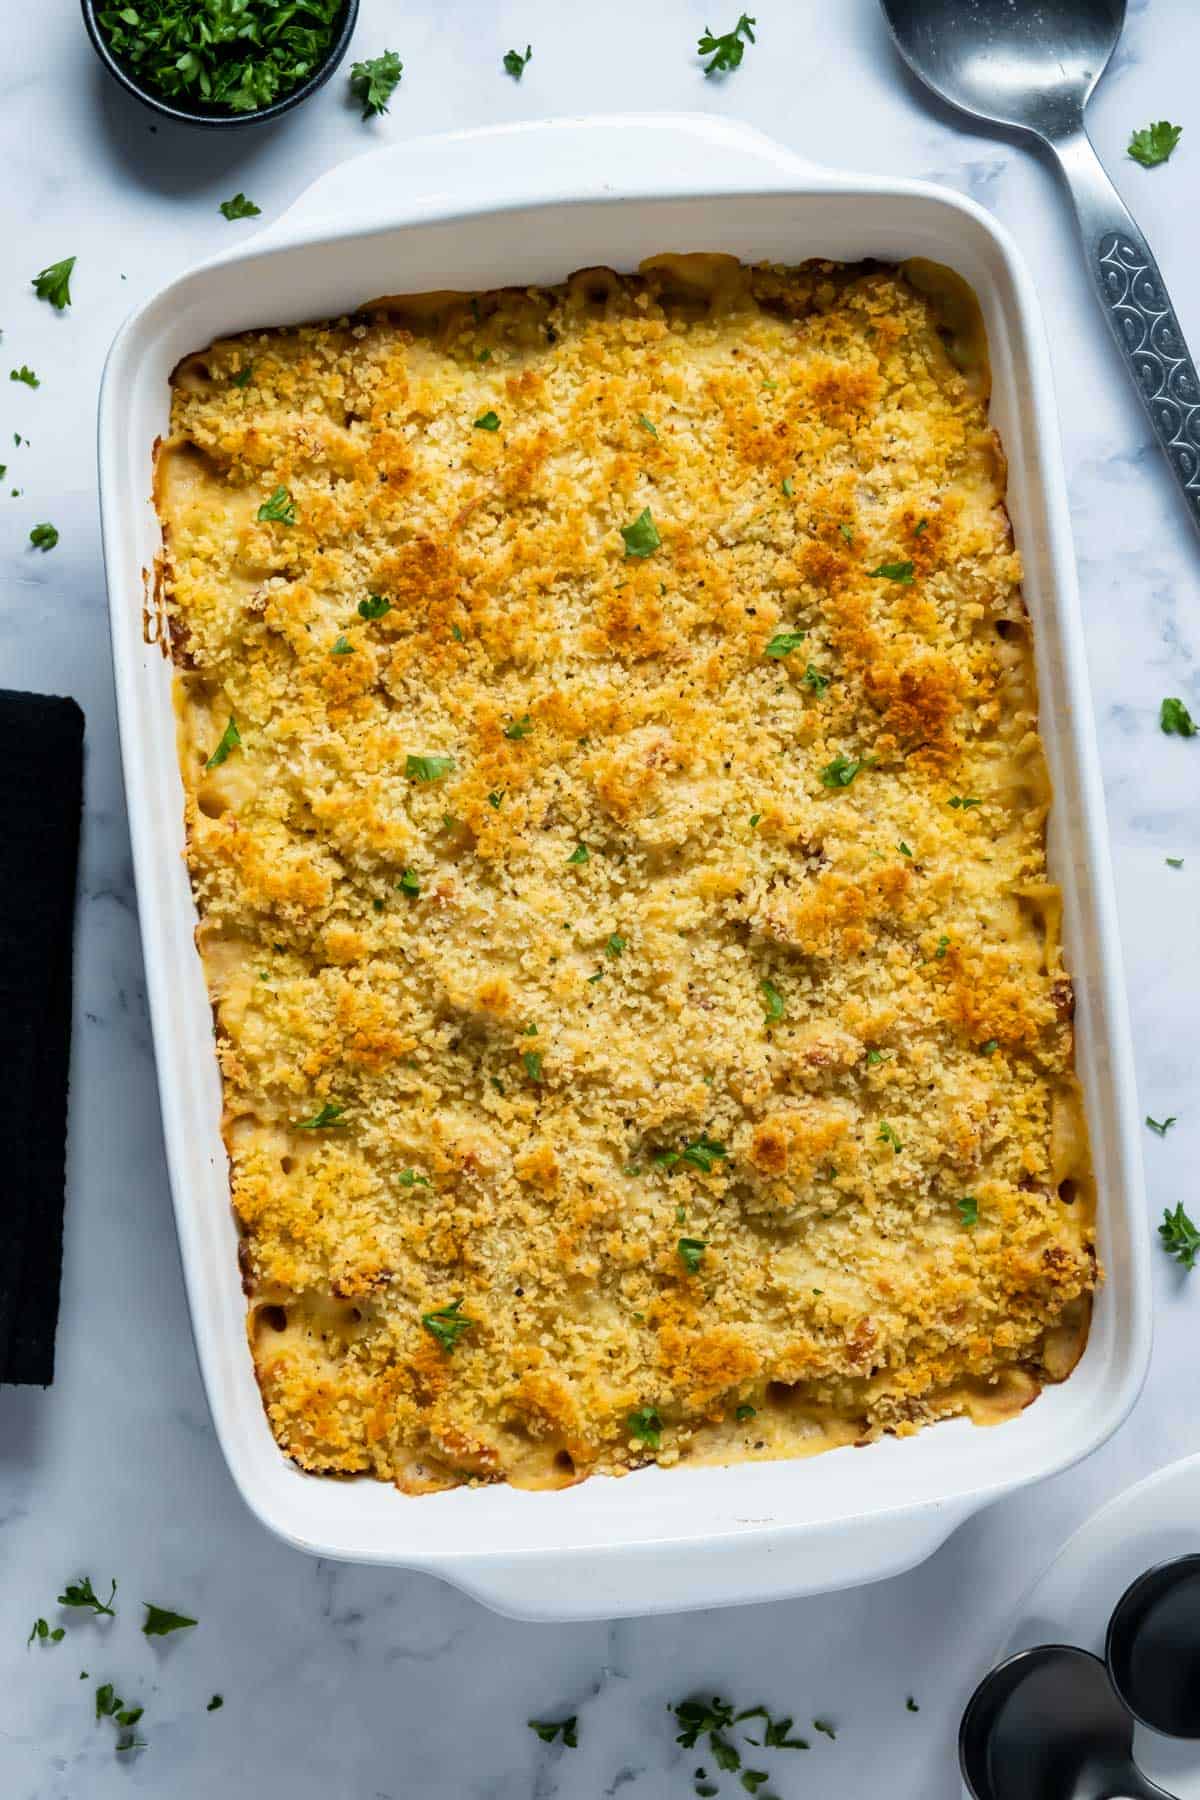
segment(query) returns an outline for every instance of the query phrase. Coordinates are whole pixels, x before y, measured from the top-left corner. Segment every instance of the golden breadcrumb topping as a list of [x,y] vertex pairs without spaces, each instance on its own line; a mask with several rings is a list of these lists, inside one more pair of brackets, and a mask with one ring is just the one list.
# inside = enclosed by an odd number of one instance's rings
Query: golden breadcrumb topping
[[182,364],[157,477],[199,941],[213,995],[255,1367],[278,1442],[306,1469],[380,1475],[412,1493],[476,1480],[552,1486],[637,1464],[790,1456],[963,1412],[982,1419],[1016,1411],[1079,1356],[1096,1274],[1086,1142],[1072,1069],[1072,1007],[1044,854],[1047,799],[1029,636],[973,304],[927,265],[744,269],[725,257],[658,257],[633,278],[591,269],[554,288],[385,302],[354,320],[239,336]]

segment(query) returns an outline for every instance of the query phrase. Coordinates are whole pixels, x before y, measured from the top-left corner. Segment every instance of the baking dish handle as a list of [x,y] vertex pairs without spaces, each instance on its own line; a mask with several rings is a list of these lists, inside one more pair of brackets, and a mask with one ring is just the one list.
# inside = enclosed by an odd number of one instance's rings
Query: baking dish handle
[[841,179],[744,124],[707,115],[681,113],[608,115],[555,119],[430,136],[368,152],[327,171],[308,187],[281,217],[255,235],[255,248],[277,248],[326,229],[345,234],[387,227],[394,213],[410,219],[426,210],[433,215],[565,200],[643,197],[794,188],[795,184],[838,186]]
[[646,1542],[591,1554],[575,1549],[456,1560],[435,1571],[494,1611],[522,1620],[590,1621],[801,1597],[863,1585],[903,1573],[931,1556],[960,1524],[980,1508],[978,1500],[962,1500],[874,1518],[851,1518],[813,1529],[725,1535],[710,1539]]

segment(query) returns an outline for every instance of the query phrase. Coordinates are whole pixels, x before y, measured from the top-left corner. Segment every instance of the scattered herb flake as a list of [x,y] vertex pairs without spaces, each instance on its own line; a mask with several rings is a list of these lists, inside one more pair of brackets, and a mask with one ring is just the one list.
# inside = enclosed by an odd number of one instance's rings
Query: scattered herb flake
[[418,1175],[414,1169],[408,1168],[400,1172],[398,1180],[401,1185],[408,1187],[419,1185],[430,1185],[428,1178],[423,1175]]
[[259,522],[278,522],[291,526],[296,523],[296,512],[295,503],[287,487],[281,484],[277,486],[267,500],[261,504],[256,515]]
[[627,1422],[631,1435],[652,1449],[657,1450],[661,1445],[662,1422],[659,1415],[654,1407],[646,1405],[628,1415]]
[[697,44],[697,56],[711,58],[704,71],[706,78],[718,73],[724,74],[736,69],[742,64],[745,47],[744,39],[753,45],[756,41],[754,29],[757,19],[742,13],[732,31],[715,36],[707,25]]
[[1165,860],[1167,865],[1175,869],[1183,868],[1184,864],[1184,858],[1167,857]]
[[645,414],[639,414],[637,422],[644,430],[657,438],[658,434],[656,426],[649,420]]
[[783,1018],[786,1012],[786,1004],[782,995],[769,980],[764,978],[758,985],[761,994],[768,1023],[773,1023]]
[[353,653],[355,647],[346,636],[345,633],[340,633],[330,649],[330,654],[336,656],[345,656]]
[[965,1227],[974,1227],[978,1221],[978,1200],[972,1196],[965,1196],[956,1202],[961,1224]]
[[611,958],[619,957],[627,946],[627,940],[618,933],[613,932],[607,941],[605,948],[606,955]]
[[473,421],[473,428],[495,433],[500,428],[500,418],[494,410],[489,409]]
[[206,1711],[211,1712],[218,1710],[223,1706],[224,1703],[222,1694],[216,1693],[210,1699],[206,1707]]
[[939,937],[935,951],[935,960],[942,960],[945,956],[950,943],[950,938],[944,935]]
[[57,1597],[57,1604],[64,1607],[90,1609],[97,1615],[116,1616],[112,1603],[117,1589],[116,1580],[112,1579],[110,1594],[106,1602],[101,1602],[92,1587],[90,1577],[85,1575],[75,1582],[67,1584],[63,1593]]
[[577,1714],[560,1721],[543,1721],[531,1719],[527,1721],[527,1725],[544,1743],[553,1743],[561,1739],[563,1746],[573,1748],[578,1747],[577,1724]]
[[813,1719],[813,1729],[820,1732],[828,1737],[832,1740],[836,1740],[836,1731],[831,1722],[826,1719]]
[[890,563],[882,563],[868,572],[869,576],[876,578],[884,578],[898,583],[907,585],[912,583],[914,566],[913,561],[899,561]]
[[989,1056],[995,1053],[999,1047],[997,1040],[993,1039],[987,1041],[980,1046],[980,1053],[985,1056]]
[[646,558],[659,548],[662,540],[654,523],[650,508],[646,507],[632,524],[620,528],[627,558]]
[[519,719],[514,720],[503,728],[504,737],[512,741],[520,741],[531,733],[534,725],[528,712]]
[[421,1315],[421,1324],[448,1354],[452,1353],[463,1335],[475,1327],[477,1321],[461,1314],[461,1298],[443,1308]]
[[794,484],[793,480],[790,476],[782,479],[780,486],[782,494],[786,497],[790,498],[794,496]]
[[523,56],[516,49],[511,49],[505,53],[502,60],[504,69],[515,80],[520,81],[524,70],[532,56],[531,46],[527,44],[527,49]]
[[581,841],[572,853],[566,860],[568,865],[579,865],[586,864],[590,859],[590,853],[587,845]]
[[1169,697],[1161,701],[1159,720],[1161,729],[1164,734],[1190,737],[1196,734],[1198,729],[1187,708],[1179,698]]
[[[142,1626],[142,1633],[147,1636],[164,1636],[177,1630],[192,1627],[197,1624],[197,1620],[169,1609],[161,1608],[150,1603],[144,1603],[146,1616]],[[133,1723],[133,1720],[123,1722]]]
[[972,796],[956,796],[950,798],[948,803],[952,808],[964,810],[984,804],[980,798]]
[[345,1107],[335,1101],[326,1101],[310,1119],[294,1122],[294,1129],[311,1130],[340,1129],[347,1128],[349,1123],[343,1116]]
[[735,1413],[735,1417],[737,1421],[742,1422],[756,1416],[756,1409],[751,1403],[742,1403],[737,1406]]
[[231,714],[226,727],[218,744],[205,764],[206,772],[218,767],[227,759],[233,749],[241,747],[242,742],[235,717]]
[[1169,159],[1181,136],[1182,127],[1161,120],[1141,129],[1133,131],[1128,147],[1128,155],[1146,168],[1155,167]]
[[42,270],[33,280],[37,297],[48,301],[58,311],[72,304],[69,286],[70,278],[76,262],[76,256],[71,256],[53,264]]
[[522,1060],[528,1077],[536,1084],[541,1084],[543,1077],[543,1052],[530,1050],[523,1053]]
[[419,876],[411,869],[406,867],[402,872],[400,879],[396,885],[398,889],[415,897],[419,895],[421,891]]
[[704,1252],[707,1247],[707,1241],[685,1237],[678,1240],[677,1249],[679,1257],[688,1273],[693,1275],[699,1272]]
[[1148,1127],[1161,1137],[1165,1137],[1166,1133],[1177,1121],[1177,1116],[1172,1115],[1161,1121],[1155,1119],[1149,1115],[1146,1115],[1145,1122]]
[[359,601],[357,605],[357,612],[362,619],[373,622],[385,616],[391,609],[391,602],[387,598],[374,594],[369,594],[366,598]]
[[798,648],[805,641],[806,633],[802,631],[782,631],[774,634],[764,648],[763,654],[774,660],[782,660]]
[[432,783],[442,780],[450,773],[455,771],[457,766],[453,756],[428,754],[418,755],[410,753],[406,756],[405,773],[407,778],[423,783]]
[[821,777],[822,784],[827,788],[834,789],[848,787],[865,765],[863,760],[851,760],[840,751],[831,762],[822,770]]
[[389,49],[374,58],[354,63],[350,72],[349,83],[351,94],[363,107],[362,117],[363,121],[388,111],[388,103],[401,80],[403,65],[397,52]]
[[911,848],[902,839],[898,844],[899,853],[906,857],[911,859],[913,855]]
[[848,544],[854,543],[854,531],[851,525],[845,523],[841,523],[838,528],[841,535]]
[[227,221],[232,221],[261,215],[261,208],[249,200],[240,190],[231,198],[220,203],[219,210]]
[[888,1121],[882,1121],[879,1128],[878,1140],[891,1146],[894,1153],[900,1153],[902,1145],[893,1126]]
[[33,389],[40,387],[40,380],[32,370],[23,364],[20,369],[11,369],[10,374],[10,380],[22,383]]
[[240,388],[244,388],[251,378],[254,366],[252,362],[246,364],[239,372],[231,376],[231,383]]
[[52,523],[46,522],[37,523],[30,531],[29,538],[31,545],[45,552],[53,549],[59,542],[59,534],[57,529]]
[[829,687],[830,678],[819,672],[810,662],[802,679],[802,685],[806,686],[813,690],[819,699]]
[[914,1697],[909,1695],[906,1700],[906,1710],[911,1713],[918,1713],[920,1708]]
[[1173,1211],[1164,1208],[1163,1223],[1157,1228],[1164,1248],[1187,1271],[1193,1270],[1197,1252],[1200,1248],[1200,1234],[1186,1212],[1181,1201]]

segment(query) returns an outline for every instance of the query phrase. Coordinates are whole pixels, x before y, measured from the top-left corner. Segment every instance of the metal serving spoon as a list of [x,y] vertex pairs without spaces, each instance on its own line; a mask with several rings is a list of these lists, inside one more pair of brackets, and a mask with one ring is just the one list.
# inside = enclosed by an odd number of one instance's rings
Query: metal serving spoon
[[1115,1608],[1107,1630],[1105,1656],[1108,1673],[1117,1694],[1136,1720],[1156,1731],[1180,1738],[1200,1738],[1200,1555],[1191,1554],[1152,1568],[1131,1584]]
[[1125,14],[1125,0],[930,0],[880,0],[897,48],[915,75],[949,103],[977,119],[1031,136],[1052,150],[1075,203],[1086,259],[1107,319],[1146,406],[1156,436],[1168,459],[1195,525],[1200,529],[1200,381],[1150,248],[1103,169],[1085,132],[1084,108],[1118,41]]
[[1094,1655],[1074,1647],[1050,1645],[1018,1653],[995,1668],[977,1688],[965,1712],[958,1737],[962,1775],[974,1800],[1172,1800],[1171,1796],[1144,1777],[1132,1759],[1134,1723],[1113,1688],[1104,1664]]

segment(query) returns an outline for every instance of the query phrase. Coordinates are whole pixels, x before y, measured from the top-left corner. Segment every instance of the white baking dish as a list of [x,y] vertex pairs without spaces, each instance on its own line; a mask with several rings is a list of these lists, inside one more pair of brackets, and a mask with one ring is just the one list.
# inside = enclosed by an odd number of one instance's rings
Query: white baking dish
[[[1075,574],[1048,357],[1031,280],[1009,238],[971,201],[925,184],[838,174],[810,166],[751,131],[698,116],[643,117],[562,122],[448,136],[374,153],[327,174],[274,227],[172,283],[131,317],[114,342],[102,384],[99,442],[103,526],[124,768],[170,1178],[199,1358],[218,1436],[245,1501],[271,1529],[313,1553],[431,1570],[509,1614],[540,1618],[606,1617],[795,1595],[892,1575],[926,1556],[975,1508],[1086,1456],[1118,1426],[1137,1396],[1149,1355],[1150,1303],[1133,1077]],[[378,294],[556,281],[583,265],[629,268],[660,250],[729,251],[746,260],[923,256],[954,267],[977,292],[987,324],[994,380],[993,415],[1010,457],[1010,504],[1035,626],[1044,733],[1056,792],[1050,865],[1065,891],[1065,945],[1078,992],[1078,1046],[1098,1172],[1100,1249],[1107,1272],[1085,1358],[1067,1383],[997,1430],[954,1421],[909,1440],[835,1451],[814,1460],[641,1473],[546,1494],[499,1487],[411,1499],[377,1482],[305,1476],[282,1457],[266,1424],[247,1349],[209,1007],[192,936],[195,917],[186,875],[168,660],[143,638],[143,578],[160,545],[150,497],[152,444],[168,423],[168,375],[179,358],[224,333],[339,314]]]

